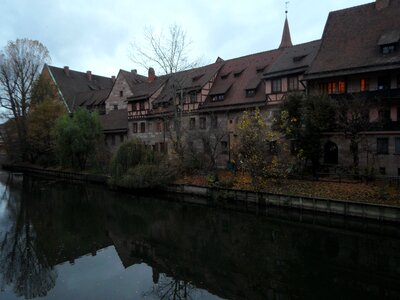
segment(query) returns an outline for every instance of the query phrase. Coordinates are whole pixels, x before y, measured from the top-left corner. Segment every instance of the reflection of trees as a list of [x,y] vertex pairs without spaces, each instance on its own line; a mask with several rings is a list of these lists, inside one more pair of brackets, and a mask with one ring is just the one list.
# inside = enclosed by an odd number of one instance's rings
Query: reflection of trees
[[[0,241],[0,285],[2,289],[7,285],[12,285],[16,295],[25,297],[27,299],[45,296],[49,290],[55,286],[55,281],[57,276],[56,271],[50,267],[45,256],[39,250],[36,241],[36,235],[31,222],[28,206],[29,199],[29,195],[23,194],[30,189],[26,186],[21,198],[17,197],[18,192],[14,194],[12,187],[13,182],[8,182],[10,185],[10,190],[4,193],[2,200],[8,202],[7,208],[9,213],[11,224]],[[23,181],[24,186],[29,182]]]
[[157,284],[155,284],[149,292],[145,293],[144,297],[145,296],[154,296],[158,298],[156,299],[176,300],[185,299],[183,300],[193,299],[192,295],[196,288],[189,282],[182,280],[176,279],[172,277],[168,277],[164,274],[162,274]]

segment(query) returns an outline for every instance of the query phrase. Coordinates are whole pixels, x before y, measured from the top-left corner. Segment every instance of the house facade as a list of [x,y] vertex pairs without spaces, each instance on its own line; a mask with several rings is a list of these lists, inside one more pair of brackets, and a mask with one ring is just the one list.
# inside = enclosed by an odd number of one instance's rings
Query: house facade
[[[360,139],[359,150],[358,148],[360,169],[372,169],[382,175],[400,176],[400,24],[400,1],[378,0],[375,2],[337,11],[330,13],[323,34],[320,49],[310,67],[305,74],[309,93],[324,93],[337,100],[339,104],[344,101],[363,101],[368,108],[369,122],[359,134]],[[323,159],[325,163],[334,163],[347,166],[352,164],[351,148],[349,133],[344,131],[328,133],[325,143],[325,154]],[[333,155],[328,153],[333,148]]]

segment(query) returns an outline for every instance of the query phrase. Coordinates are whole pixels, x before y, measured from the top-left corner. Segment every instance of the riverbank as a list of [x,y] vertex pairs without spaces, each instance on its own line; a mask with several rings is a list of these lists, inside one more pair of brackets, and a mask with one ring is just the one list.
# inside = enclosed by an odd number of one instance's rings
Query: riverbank
[[[380,203],[375,203],[361,202],[302,195],[295,195],[273,192],[254,192],[250,190],[233,188],[227,188],[215,186],[197,185],[189,184],[178,180],[177,183],[169,186],[163,189],[168,192],[177,194],[207,198],[206,204],[216,205],[224,207],[229,202],[243,203],[246,205],[256,205],[262,207],[281,207],[348,216],[372,219],[383,221],[400,222],[400,205],[391,205]],[[104,175],[99,175],[84,173],[64,171],[52,169],[46,169],[29,165],[3,165],[3,169],[7,171],[24,173],[49,177],[90,182],[100,184],[106,184],[109,177]],[[187,200],[193,203],[193,198]]]

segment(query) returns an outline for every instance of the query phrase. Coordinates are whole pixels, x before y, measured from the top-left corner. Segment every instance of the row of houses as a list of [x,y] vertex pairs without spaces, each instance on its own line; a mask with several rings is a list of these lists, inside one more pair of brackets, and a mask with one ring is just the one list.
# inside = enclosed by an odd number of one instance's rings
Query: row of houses
[[[400,0],[377,0],[371,3],[336,11],[330,13],[321,39],[302,44],[292,45],[288,21],[286,17],[280,46],[276,49],[227,60],[219,58],[213,64],[171,74],[158,76],[150,67],[147,76],[139,75],[136,70],[120,70],[117,76],[108,78],[78,71],[46,65],[42,72],[57,86],[59,99],[64,102],[69,112],[73,112],[77,107],[85,107],[100,112],[105,136],[105,142],[113,152],[126,139],[137,138],[159,151],[172,153],[178,129],[192,143],[196,143],[196,137],[224,132],[219,141],[219,163],[222,167],[230,158],[230,151],[236,137],[235,130],[243,110],[259,107],[270,122],[279,112],[281,104],[290,92],[313,93],[325,93],[337,100],[360,96],[369,103],[377,103],[369,110],[370,123],[376,123],[386,118],[384,126],[377,126],[365,133],[365,144],[360,151],[360,167],[372,166],[382,174],[400,177],[400,18]],[[323,164],[351,166],[350,142],[343,133],[327,132],[324,147]],[[179,129],[175,126],[179,119]]]

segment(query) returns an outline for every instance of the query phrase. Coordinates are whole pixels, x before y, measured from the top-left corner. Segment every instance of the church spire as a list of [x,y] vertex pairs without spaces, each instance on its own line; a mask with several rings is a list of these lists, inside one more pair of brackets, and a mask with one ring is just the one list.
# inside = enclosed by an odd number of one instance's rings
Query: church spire
[[285,12],[286,16],[284,26],[281,43],[279,47],[280,48],[285,48],[293,46],[291,39],[289,27],[287,16],[288,10],[287,11],[287,6],[289,2],[286,2],[286,10]]

